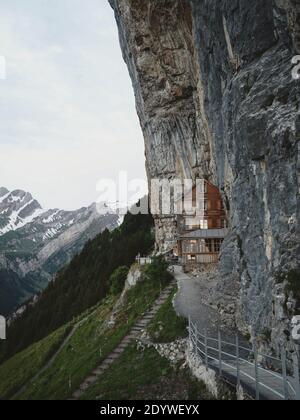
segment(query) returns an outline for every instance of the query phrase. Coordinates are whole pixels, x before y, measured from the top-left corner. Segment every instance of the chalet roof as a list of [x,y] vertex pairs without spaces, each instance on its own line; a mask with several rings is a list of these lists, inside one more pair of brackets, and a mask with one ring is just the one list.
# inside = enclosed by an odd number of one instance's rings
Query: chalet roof
[[180,235],[180,239],[221,239],[225,238],[228,233],[228,229],[223,228],[225,229],[201,229],[193,231]]

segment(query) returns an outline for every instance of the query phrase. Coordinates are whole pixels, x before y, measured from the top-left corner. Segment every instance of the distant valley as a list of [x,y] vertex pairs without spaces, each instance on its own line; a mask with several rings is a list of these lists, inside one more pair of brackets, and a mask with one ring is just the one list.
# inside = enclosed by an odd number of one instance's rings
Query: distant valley
[[118,226],[120,217],[116,214],[109,214],[101,215],[97,212],[96,204],[74,211],[66,211],[58,209],[45,210],[31,194],[22,190],[9,191],[1,186],[0,194],[0,313],[7,316],[35,294],[44,289],[54,275],[72,259],[75,255],[81,251],[85,243],[106,229],[112,230]]

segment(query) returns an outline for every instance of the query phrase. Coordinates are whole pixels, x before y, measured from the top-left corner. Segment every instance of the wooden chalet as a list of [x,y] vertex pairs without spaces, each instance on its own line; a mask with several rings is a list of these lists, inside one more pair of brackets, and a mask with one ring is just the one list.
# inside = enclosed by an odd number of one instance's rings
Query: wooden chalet
[[201,183],[197,184],[193,189],[182,197],[177,202],[177,207],[182,210],[177,217],[178,240],[173,252],[179,259],[183,265],[192,264],[216,263],[218,261],[222,243],[227,233],[227,219],[220,192],[217,187],[204,179]]

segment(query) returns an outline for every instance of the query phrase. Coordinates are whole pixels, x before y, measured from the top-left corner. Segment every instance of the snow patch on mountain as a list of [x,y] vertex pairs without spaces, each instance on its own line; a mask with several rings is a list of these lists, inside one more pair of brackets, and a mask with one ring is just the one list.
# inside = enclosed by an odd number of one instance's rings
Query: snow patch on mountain
[[86,242],[107,229],[112,230],[118,227],[119,215],[107,209],[105,214],[99,213],[95,204],[73,211],[67,211],[56,209],[45,210],[30,194],[21,190],[9,191],[4,188],[0,188],[0,269],[5,277],[5,284],[9,284],[10,296],[9,304],[4,308],[7,313],[21,304],[31,296],[44,288],[55,274],[69,262],[76,254],[80,253]]
[[56,210],[52,211],[49,211],[52,213],[42,220],[42,222],[46,224],[53,223],[55,221],[55,217],[60,213],[60,210]]
[[31,194],[21,190],[16,190],[11,192],[6,189],[2,187],[0,190],[0,236],[2,236],[10,231],[14,231],[23,227],[27,224],[30,223],[44,211],[41,207],[39,203],[31,196]]

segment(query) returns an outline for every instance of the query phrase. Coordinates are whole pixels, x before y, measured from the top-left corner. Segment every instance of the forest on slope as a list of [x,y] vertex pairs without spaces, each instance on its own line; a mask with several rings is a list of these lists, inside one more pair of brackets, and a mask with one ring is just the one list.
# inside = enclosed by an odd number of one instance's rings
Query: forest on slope
[[133,215],[129,213],[125,216],[123,224],[111,233],[107,230],[100,234],[95,239],[88,242],[81,253],[75,257],[67,267],[61,271],[40,296],[37,303],[28,306],[22,316],[13,322],[8,330],[8,339],[0,344],[0,362],[24,349],[33,343],[45,337],[53,331],[95,305],[105,297],[109,290],[109,279],[115,269],[121,266],[130,266],[138,253],[147,254],[152,248],[154,244],[153,227],[153,219],[151,215]]

